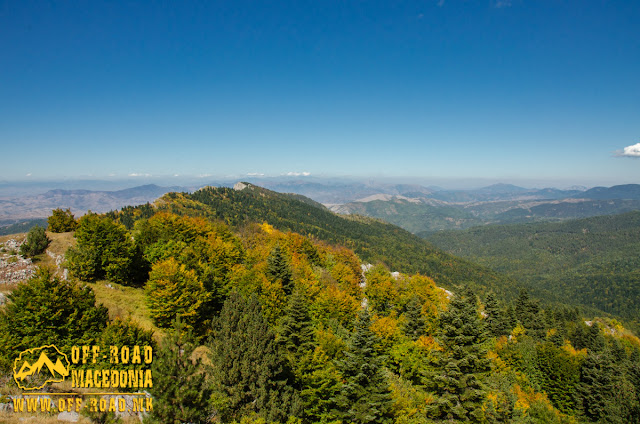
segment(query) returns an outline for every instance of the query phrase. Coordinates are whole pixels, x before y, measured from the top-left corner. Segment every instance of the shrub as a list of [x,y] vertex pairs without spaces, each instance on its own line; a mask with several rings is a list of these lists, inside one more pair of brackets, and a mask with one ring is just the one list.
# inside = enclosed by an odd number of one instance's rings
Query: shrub
[[39,226],[35,226],[28,232],[26,240],[20,248],[20,253],[25,256],[33,257],[44,252],[48,246],[51,240],[47,237],[44,228]]

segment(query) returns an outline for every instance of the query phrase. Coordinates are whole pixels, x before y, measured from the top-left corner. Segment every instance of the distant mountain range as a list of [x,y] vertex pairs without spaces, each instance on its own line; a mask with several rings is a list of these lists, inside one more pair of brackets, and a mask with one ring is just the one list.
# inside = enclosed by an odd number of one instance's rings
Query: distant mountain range
[[100,213],[120,208],[124,206],[142,204],[153,201],[167,192],[178,191],[190,191],[189,188],[176,186],[164,187],[151,184],[113,191],[99,191],[79,189],[70,190],[54,189],[41,194],[16,197],[10,197],[0,198],[0,223],[7,225],[12,224],[20,220],[48,217],[55,208],[69,208],[77,216],[81,216],[89,210]]
[[[298,194],[323,204],[335,212],[341,214],[359,214],[387,221],[416,234],[424,235],[437,231],[451,229],[462,229],[484,224],[530,222],[546,220],[560,220],[621,213],[640,209],[640,185],[634,184],[592,188],[576,187],[565,190],[553,188],[531,189],[509,184],[496,184],[477,189],[463,190],[447,190],[434,186],[424,186],[417,184],[394,184],[338,179],[306,178],[256,178],[248,182],[277,192]],[[15,229],[28,229],[30,223],[22,224],[25,220],[44,219],[56,208],[70,208],[77,217],[89,211],[105,212],[126,206],[151,202],[168,192],[177,191],[193,192],[200,187],[164,186],[148,184],[119,190],[54,189],[38,194],[0,197],[0,227],[21,223]],[[232,186],[235,180],[210,184],[214,186]],[[5,192],[11,188],[6,185],[2,187]]]
[[343,214],[359,214],[381,219],[399,226],[416,234],[425,235],[436,231],[452,229],[463,229],[479,225],[547,221],[557,221],[603,215],[617,214],[636,210],[640,210],[640,185],[632,184],[609,187],[598,187],[587,190],[561,190],[553,188],[537,189],[528,189],[506,184],[498,184],[474,190],[438,191],[418,195],[403,193],[396,195],[374,195],[343,204],[328,206],[335,212]]

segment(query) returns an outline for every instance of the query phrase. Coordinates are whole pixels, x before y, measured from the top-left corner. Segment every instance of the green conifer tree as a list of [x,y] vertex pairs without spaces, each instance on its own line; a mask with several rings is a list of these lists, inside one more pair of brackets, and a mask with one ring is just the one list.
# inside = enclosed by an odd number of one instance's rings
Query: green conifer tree
[[486,323],[488,332],[491,336],[498,337],[504,335],[508,335],[510,331],[508,320],[504,312],[500,308],[499,304],[494,294],[492,293],[487,295],[485,307],[484,311],[486,315]]
[[456,420],[466,422],[484,422],[484,413],[482,407],[486,392],[483,382],[485,375],[490,369],[490,361],[486,357],[486,348],[485,343],[487,336],[485,325],[478,312],[478,306],[475,294],[469,290],[462,296],[455,296],[451,301],[448,309],[441,317],[441,332],[439,338],[444,350],[438,361],[438,368],[436,374],[433,378],[433,386],[439,397],[430,409],[430,413],[434,418],[446,420]]
[[600,326],[597,322],[592,322],[585,336],[586,343],[585,345],[590,351],[597,352],[604,352],[606,342]]
[[578,388],[580,403],[584,416],[593,421],[597,421],[606,415],[607,401],[611,396],[612,386],[612,375],[613,369],[609,360],[604,355],[589,351],[581,370]]
[[393,422],[389,385],[383,373],[383,358],[377,354],[375,346],[378,341],[376,335],[370,330],[371,320],[368,310],[364,309],[359,315],[344,358],[339,364],[339,369],[343,376],[344,381],[340,393],[335,400],[338,407],[337,415],[345,422],[362,424],[367,423],[377,423],[381,424]]
[[406,321],[403,327],[403,332],[414,341],[418,339],[421,336],[425,334],[427,323],[422,311],[422,303],[417,295],[413,295],[405,307],[404,317]]
[[293,366],[306,354],[314,351],[314,330],[312,324],[306,299],[302,289],[299,288],[295,290],[290,298],[286,313],[280,325],[279,338],[279,342],[290,356]]
[[149,389],[154,398],[154,407],[147,418],[147,422],[167,424],[190,423],[201,423],[208,422],[208,404],[210,393],[199,359],[194,359],[193,354],[195,347],[195,341],[191,333],[178,319],[154,356],[151,368],[153,379],[153,387]]
[[278,342],[283,348],[289,361],[290,367],[295,373],[295,387],[300,393],[300,399],[302,407],[301,416],[304,423],[330,422],[334,417],[331,412],[336,406],[332,399],[338,394],[340,377],[335,367],[323,351],[316,345],[314,331],[304,290],[298,286],[291,295],[285,316],[281,321]]
[[32,257],[40,254],[44,252],[50,243],[52,241],[47,237],[45,229],[37,225],[30,229],[27,235],[26,240],[20,247],[20,252],[22,255]]
[[293,287],[293,277],[289,262],[286,257],[280,245],[276,245],[271,252],[267,259],[267,275],[273,282],[280,281],[284,291],[287,295],[291,294]]
[[293,377],[283,357],[277,349],[274,333],[263,317],[261,307],[255,295],[246,299],[234,290],[225,302],[220,315],[214,322],[212,337],[210,341],[212,386],[214,393],[214,407],[218,416],[225,422],[232,420],[239,420],[244,416],[256,415],[268,421],[286,422],[288,417],[299,413],[298,397],[293,388]]
[[542,312],[538,301],[531,299],[526,289],[522,289],[518,297],[515,302],[515,313],[518,320],[528,331],[527,334],[539,339],[545,337],[544,316],[540,313]]

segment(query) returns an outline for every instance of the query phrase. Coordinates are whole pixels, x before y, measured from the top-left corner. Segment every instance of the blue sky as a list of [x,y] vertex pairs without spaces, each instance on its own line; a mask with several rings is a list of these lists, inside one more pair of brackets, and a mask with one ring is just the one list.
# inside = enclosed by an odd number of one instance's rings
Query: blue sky
[[313,176],[413,177],[423,179],[542,180],[589,184],[640,183],[640,148],[629,148],[640,142],[640,1],[555,0],[303,1],[66,2],[0,0],[0,142],[3,159],[0,180],[75,178],[124,178],[130,175],[181,176],[308,173]]

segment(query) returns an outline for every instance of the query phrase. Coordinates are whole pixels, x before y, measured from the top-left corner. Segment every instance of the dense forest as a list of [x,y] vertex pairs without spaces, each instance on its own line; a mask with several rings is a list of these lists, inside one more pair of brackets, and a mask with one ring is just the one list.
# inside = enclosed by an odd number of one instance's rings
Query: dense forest
[[[156,406],[145,419],[150,422],[287,423],[416,423],[461,422],[488,423],[627,423],[640,421],[640,341],[617,320],[582,316],[574,307],[544,307],[523,289],[512,299],[465,282],[480,274],[455,274],[455,267],[468,264],[446,255],[432,257],[448,259],[453,292],[446,292],[428,273],[394,272],[384,262],[366,261],[353,249],[313,235],[275,228],[285,222],[335,238],[341,234],[320,218],[305,220],[296,213],[322,211],[318,206],[293,199],[280,203],[261,190],[249,195],[253,203],[241,203],[251,216],[241,215],[233,197],[239,192],[215,189],[216,196],[227,200],[214,207],[194,199],[208,200],[207,190],[193,195],[174,194],[164,197],[159,208],[147,205],[101,215],[88,213],[77,221],[74,244],[65,255],[72,278],[66,282],[45,269],[12,292],[0,315],[0,370],[11,396],[11,369],[16,353],[30,347],[54,343],[64,351],[75,345],[155,345],[154,384],[149,390]],[[143,299],[136,316],[126,316],[116,305],[108,309],[97,301],[94,291],[107,284],[115,291],[131,293],[130,302]],[[296,208],[278,221],[276,211],[263,216],[265,204],[279,212]],[[391,249],[392,233],[386,232],[383,239]],[[350,224],[340,224],[346,241]],[[118,421],[104,416],[94,422]],[[152,328],[142,328],[148,319]]]
[[541,223],[480,227],[458,232],[442,232],[428,236],[431,242],[453,254],[464,257],[508,275],[522,283],[536,296],[546,300],[590,307],[629,320],[637,330],[640,319],[640,211],[620,215],[595,217],[558,223]]

